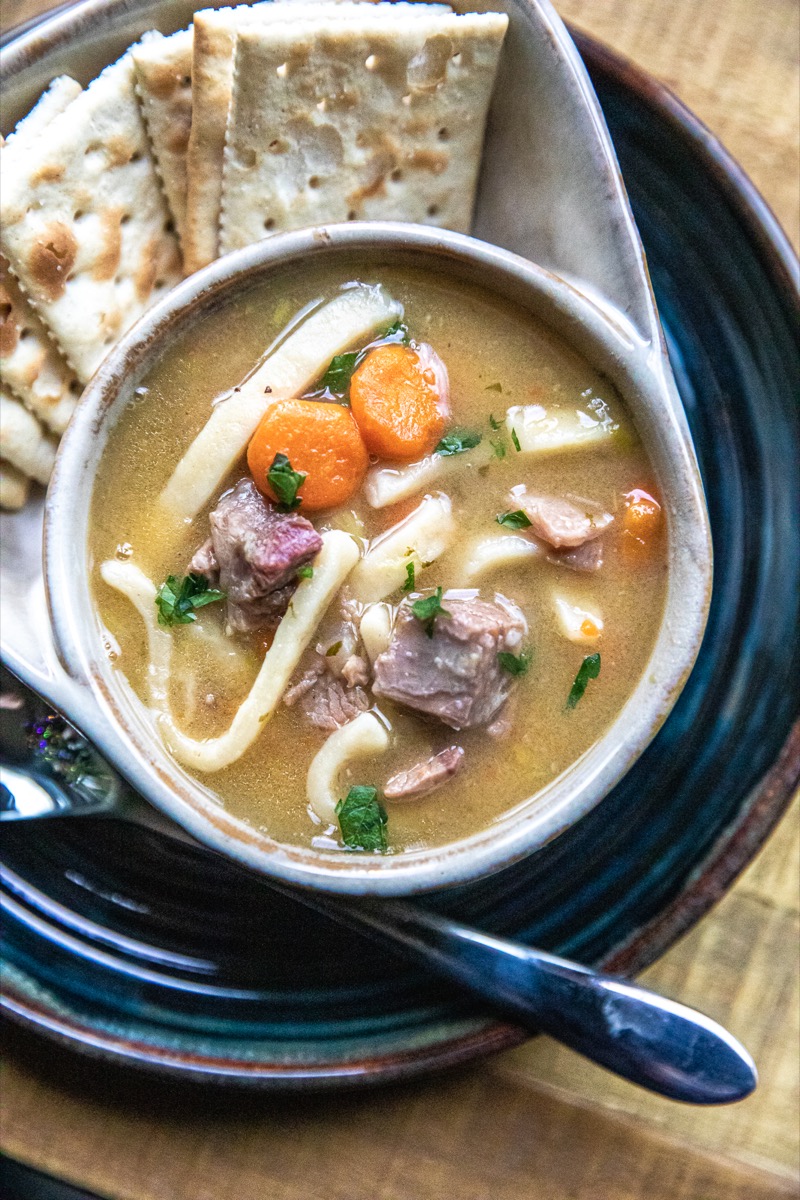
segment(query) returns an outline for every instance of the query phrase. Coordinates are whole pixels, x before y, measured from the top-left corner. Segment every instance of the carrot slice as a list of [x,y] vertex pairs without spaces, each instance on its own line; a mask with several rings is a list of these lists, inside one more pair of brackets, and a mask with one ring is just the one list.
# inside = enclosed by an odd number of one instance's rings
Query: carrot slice
[[419,458],[431,452],[440,440],[449,418],[446,370],[432,350],[424,354],[414,348],[398,344],[384,344],[371,351],[353,374],[350,384],[350,405],[365,443],[371,453],[390,460],[407,461]]
[[353,417],[346,407],[333,403],[292,399],[277,402],[267,410],[248,446],[247,461],[257,487],[274,501],[278,499],[269,485],[267,476],[277,454],[284,454],[294,470],[307,476],[297,491],[304,511],[315,511],[336,506],[347,500],[361,485],[369,463],[368,453]]
[[625,557],[631,560],[642,559],[647,557],[660,533],[662,525],[661,506],[652,495],[641,489],[635,489],[624,496],[625,506],[622,520],[623,536],[622,547]]

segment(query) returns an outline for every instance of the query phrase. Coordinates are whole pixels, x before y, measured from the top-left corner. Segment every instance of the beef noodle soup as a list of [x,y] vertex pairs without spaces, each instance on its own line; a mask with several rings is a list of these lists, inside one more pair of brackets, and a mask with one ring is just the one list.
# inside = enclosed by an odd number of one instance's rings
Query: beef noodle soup
[[113,429],[98,473],[91,517],[93,583],[108,653],[147,709],[173,757],[232,813],[284,843],[378,855],[435,846],[475,833],[549,783],[602,737],[642,677],[661,622],[666,589],[667,537],[654,471],[617,392],[586,360],[528,315],[476,289],[430,273],[362,266],[308,269],[247,291],[173,341]]

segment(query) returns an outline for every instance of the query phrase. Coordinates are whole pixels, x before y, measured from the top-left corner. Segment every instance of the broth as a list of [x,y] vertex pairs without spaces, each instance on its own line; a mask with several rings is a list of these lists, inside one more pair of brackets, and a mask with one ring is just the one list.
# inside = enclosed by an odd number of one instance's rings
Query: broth
[[[656,490],[655,475],[620,398],[608,380],[531,316],[466,285],[410,269],[352,267],[348,276],[340,267],[291,273],[241,295],[171,344],[113,430],[98,471],[91,521],[93,585],[110,655],[143,701],[148,702],[148,654],[142,619],[126,598],[102,581],[99,565],[115,557],[136,563],[157,586],[169,575],[180,575],[208,531],[208,514],[222,493],[248,472],[244,457],[195,520],[170,526],[159,509],[159,497],[181,456],[208,419],[212,406],[250,373],[288,321],[313,301],[335,296],[347,278],[379,283],[405,307],[404,321],[415,341],[430,343],[448,368],[453,428],[474,430],[503,448],[481,466],[464,453],[462,465],[428,490],[449,495],[458,536],[435,563],[416,573],[415,592],[427,596],[435,588],[462,589],[465,546],[468,539],[514,532],[497,526],[496,517],[511,508],[508,491],[521,483],[541,494],[584,497],[616,518],[603,538],[604,564],[591,574],[569,570],[549,550],[486,575],[475,584],[485,600],[498,593],[519,605],[528,621],[529,670],[511,681],[511,695],[502,713],[509,728],[493,737],[483,725],[459,731],[381,698],[378,707],[392,729],[389,751],[356,760],[340,776],[342,798],[353,784],[381,787],[391,775],[455,743],[465,750],[462,770],[428,795],[385,803],[391,852],[441,845],[473,834],[553,780],[601,737],[639,682],[661,623],[666,589],[666,537],[662,531],[641,554],[627,554],[622,526],[630,492]],[[337,830],[310,815],[306,787],[307,768],[329,734],[309,723],[299,708],[280,704],[256,740],[236,762],[214,773],[193,773],[231,812],[284,843],[340,850]],[[271,634],[227,634],[224,603],[199,609],[195,623],[174,628],[171,699],[176,722],[195,738],[212,738],[225,731],[256,676]],[[518,453],[500,425],[508,406],[536,404],[556,413],[610,414],[617,429],[598,444],[538,456]],[[410,501],[375,510],[360,491],[340,509],[308,514],[318,529],[340,528],[369,541],[394,524],[422,499],[425,488]],[[602,619],[602,631],[592,644],[568,641],[554,613],[554,594]],[[601,670],[572,709],[566,704],[581,664],[592,651],[601,653]],[[329,648],[340,624],[335,603],[309,645]]]

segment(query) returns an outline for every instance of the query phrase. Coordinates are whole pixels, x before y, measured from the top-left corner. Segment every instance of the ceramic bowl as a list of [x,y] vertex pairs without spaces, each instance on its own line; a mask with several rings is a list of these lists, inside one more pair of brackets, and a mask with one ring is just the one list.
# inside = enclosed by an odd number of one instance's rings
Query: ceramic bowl
[[[638,336],[624,317],[616,317],[561,279],[515,255],[475,239],[426,227],[377,223],[358,223],[281,234],[223,259],[186,281],[147,314],[111,353],[88,387],[63,442],[48,496],[45,523],[45,578],[57,652],[72,682],[70,712],[101,750],[151,803],[203,843],[256,870],[289,882],[341,892],[390,895],[422,891],[468,882],[499,869],[544,845],[601,801],[649,743],[674,704],[699,650],[710,598],[711,556],[707,515],[695,457],[679,403],[671,401],[649,341]],[[652,654],[638,686],[604,737],[547,787],[471,837],[445,846],[393,856],[359,856],[346,852],[323,852],[282,844],[226,812],[210,790],[187,774],[165,750],[150,715],[106,657],[90,586],[89,523],[95,473],[110,434],[138,384],[175,338],[253,285],[314,260],[324,266],[352,260],[412,267],[475,284],[530,313],[563,337],[614,383],[633,417],[654,466],[667,515],[669,576],[665,613]]]

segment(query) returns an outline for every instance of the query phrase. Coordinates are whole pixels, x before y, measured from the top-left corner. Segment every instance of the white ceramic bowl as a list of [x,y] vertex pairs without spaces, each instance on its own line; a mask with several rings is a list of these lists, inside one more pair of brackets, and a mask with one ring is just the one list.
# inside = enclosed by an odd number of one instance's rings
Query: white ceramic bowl
[[[665,379],[662,353],[630,325],[550,273],[513,254],[471,238],[419,226],[359,223],[282,234],[220,260],[183,283],[142,319],[109,356],[89,386],[62,443],[48,497],[45,522],[45,577],[57,652],[73,682],[70,713],[108,757],[149,801],[201,842],[261,872],[297,884],[350,893],[401,894],[461,883],[495,871],[542,846],[599,803],[651,740],[677,698],[699,650],[710,598],[711,560],[709,529],[700,479],[685,419],[675,392]],[[311,259],[328,264],[363,255],[366,272],[376,262],[415,266],[476,284],[530,312],[564,338],[613,381],[633,417],[655,469],[667,516],[669,575],[666,609],[654,650],[637,687],[606,735],[548,786],[471,837],[434,849],[384,856],[319,851],[281,844],[225,811],[212,792],[185,772],[166,752],[148,712],[106,656],[89,580],[89,519],[95,472],[111,431],[138,384],[177,334],[251,285]]]

